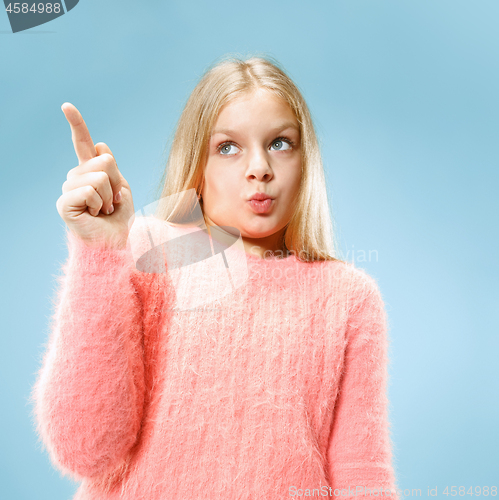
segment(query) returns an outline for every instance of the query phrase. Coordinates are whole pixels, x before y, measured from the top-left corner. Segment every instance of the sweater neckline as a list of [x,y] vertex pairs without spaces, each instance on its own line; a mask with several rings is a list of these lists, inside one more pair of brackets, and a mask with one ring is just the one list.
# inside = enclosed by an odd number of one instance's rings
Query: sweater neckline
[[240,258],[244,258],[249,268],[261,267],[270,266],[294,266],[299,260],[296,255],[292,253],[286,257],[282,257],[279,255],[268,255],[264,257],[259,256],[248,252],[240,247],[236,247],[235,250],[236,254],[240,256]]
[[274,262],[283,263],[296,261],[296,258],[294,254],[292,254],[286,257],[274,256],[270,255],[270,256],[261,257],[250,253],[245,251],[245,255],[248,261],[259,263],[257,262]]

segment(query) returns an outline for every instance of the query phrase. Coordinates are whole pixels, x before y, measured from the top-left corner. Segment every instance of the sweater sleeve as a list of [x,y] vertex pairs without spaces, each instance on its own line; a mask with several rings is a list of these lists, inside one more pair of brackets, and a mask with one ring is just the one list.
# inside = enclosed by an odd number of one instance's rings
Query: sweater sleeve
[[57,296],[54,301],[55,311],[51,319],[49,341],[31,395],[38,434],[52,461],[64,474],[78,480],[107,473],[117,466],[134,444],[137,438],[143,412],[144,392],[143,328],[141,302],[132,278],[136,270],[128,247],[120,250],[103,246],[90,247],[67,229],[66,235],[69,253],[67,261],[62,267],[63,273],[58,278]]
[[365,496],[378,495],[397,499],[395,477],[392,465],[392,453],[389,433],[387,383],[388,355],[387,318],[381,294],[374,279],[362,271],[356,269],[356,274],[360,278],[350,290],[353,303],[348,315],[346,335],[346,344],[343,371],[333,416],[333,421],[327,455],[331,480],[333,489],[347,490],[340,493],[345,496]]

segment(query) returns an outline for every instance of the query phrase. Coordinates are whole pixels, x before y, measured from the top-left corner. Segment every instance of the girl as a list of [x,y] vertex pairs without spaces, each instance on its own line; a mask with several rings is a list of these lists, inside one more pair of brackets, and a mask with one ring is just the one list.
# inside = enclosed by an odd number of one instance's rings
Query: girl
[[[48,347],[32,394],[37,428],[55,466],[71,477],[82,481],[74,500],[278,499],[299,496],[396,496],[387,413],[387,320],[382,298],[374,278],[335,256],[323,168],[310,115],[301,93],[276,62],[266,58],[226,59],[209,69],[193,91],[180,118],[171,149],[160,203],[153,217],[135,217],[130,187],[123,177],[109,148],[103,142],[94,145],[78,110],[67,102],[62,108],[70,124],[79,166],[70,170],[56,207],[66,224],[69,255],[60,278]],[[227,289],[216,272],[223,255],[231,257],[228,273],[236,256],[244,255],[245,279]],[[211,231],[193,231],[197,223],[186,223],[182,195],[197,190],[203,221]],[[222,242],[215,234],[242,240],[242,252],[229,245],[210,259],[191,259],[202,248]],[[164,234],[173,228],[181,228],[173,258]],[[179,306],[178,279],[183,282],[182,297],[197,297],[198,308]]]

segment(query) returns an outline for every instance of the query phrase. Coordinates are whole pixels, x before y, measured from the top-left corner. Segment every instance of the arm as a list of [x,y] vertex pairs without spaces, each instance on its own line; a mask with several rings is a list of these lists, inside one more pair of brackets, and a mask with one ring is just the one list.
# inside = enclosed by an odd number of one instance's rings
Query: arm
[[[385,489],[390,488],[392,499],[397,499],[395,478],[391,463],[392,459],[388,417],[388,400],[386,394],[388,356],[387,319],[382,298],[375,281],[361,270],[358,282],[352,289],[353,306],[348,317],[346,335],[347,339],[342,377],[334,411],[333,421],[328,450],[329,471],[333,489],[347,489],[347,496],[355,495],[355,487],[362,487],[362,491],[357,488],[357,496],[371,495],[363,487],[379,489],[373,495],[385,496]],[[383,487],[383,494],[379,491]]]
[[132,279],[135,268],[128,249],[119,250],[103,247],[87,247],[85,242],[67,231],[69,259],[63,266],[63,275],[58,278],[59,286],[55,303],[55,312],[51,319],[49,343],[31,395],[38,432],[52,460],[63,472],[78,479],[100,475],[114,468],[125,456],[136,440],[141,422],[144,398],[144,369],[142,339],[142,312],[140,300]]

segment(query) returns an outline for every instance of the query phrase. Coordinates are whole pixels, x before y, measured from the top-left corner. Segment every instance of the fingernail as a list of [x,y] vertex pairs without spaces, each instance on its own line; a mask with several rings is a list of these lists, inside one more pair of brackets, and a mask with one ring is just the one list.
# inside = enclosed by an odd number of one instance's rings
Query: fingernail
[[112,204],[110,208],[109,208],[107,213],[108,215],[114,212],[114,207]]
[[118,202],[120,201],[122,196],[121,191],[121,190],[116,194],[115,199],[115,201]]

